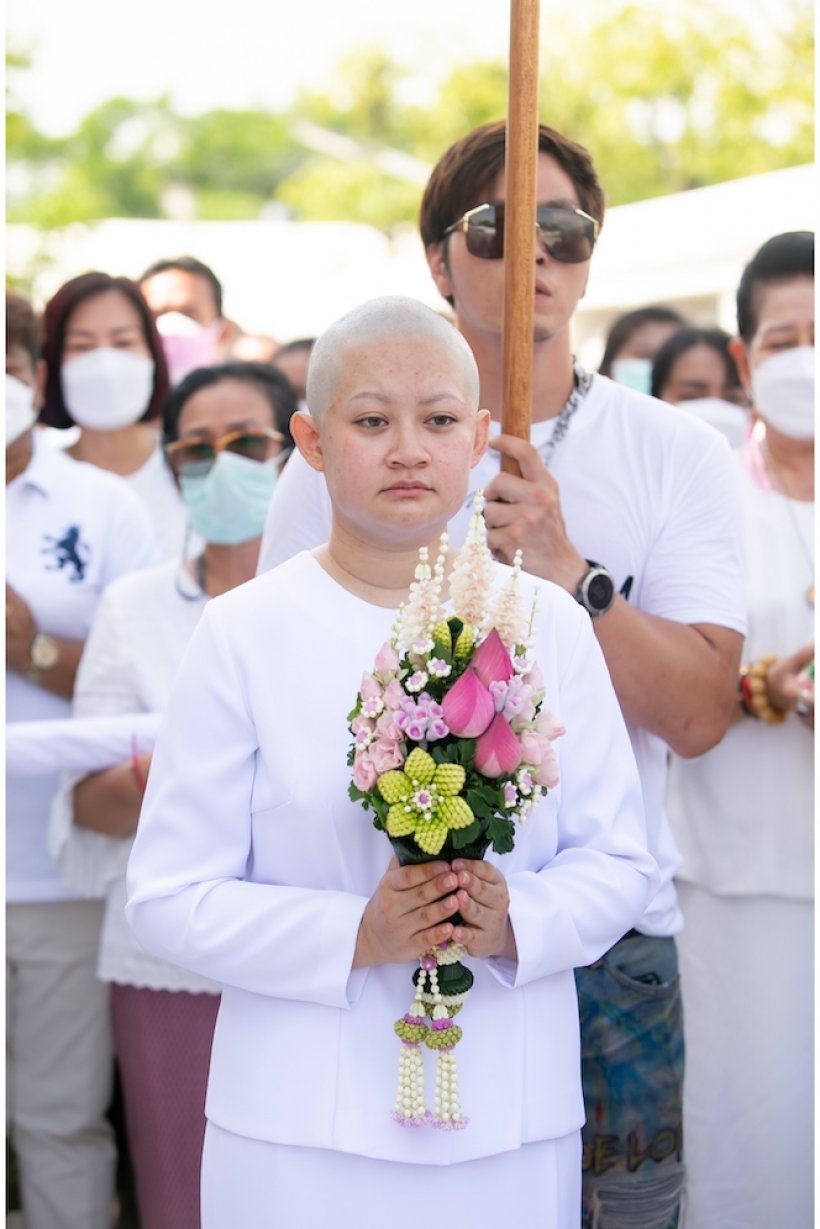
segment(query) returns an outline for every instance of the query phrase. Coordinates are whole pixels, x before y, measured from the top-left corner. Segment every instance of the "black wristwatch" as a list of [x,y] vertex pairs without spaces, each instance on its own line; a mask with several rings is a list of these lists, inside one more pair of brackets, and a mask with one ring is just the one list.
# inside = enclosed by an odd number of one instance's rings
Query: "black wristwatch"
[[575,593],[575,597],[579,604],[589,613],[590,617],[595,618],[607,612],[613,604],[616,595],[615,584],[613,578],[606,568],[594,561],[588,559],[589,570],[582,576]]

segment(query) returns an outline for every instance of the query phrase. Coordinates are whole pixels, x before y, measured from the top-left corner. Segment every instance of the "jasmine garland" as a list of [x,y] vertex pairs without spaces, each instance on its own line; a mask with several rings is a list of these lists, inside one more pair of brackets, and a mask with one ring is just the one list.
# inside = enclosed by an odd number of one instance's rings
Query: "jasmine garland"
[[[525,611],[518,592],[520,551],[507,581],[493,601],[494,564],[488,547],[479,492],[467,539],[453,565],[448,587],[456,614],[446,615],[443,594],[448,536],[442,535],[439,554],[432,568],[423,547],[407,603],[399,610],[390,639],[378,650],[372,671],[365,672],[356,703],[348,719],[353,740],[347,760],[353,771],[349,795],[373,813],[373,825],[387,834],[401,864],[457,857],[482,858],[490,846],[501,855],[514,847],[516,821],[523,823],[539,798],[558,783],[557,759],[551,742],[565,731],[544,705],[545,687],[541,672],[529,655],[534,610]],[[467,1125],[460,1105],[453,1049],[462,1034],[451,1018],[462,1006],[474,978],[460,961],[466,949],[452,942],[421,954],[414,978],[415,995],[409,1011],[394,1025],[402,1044],[394,1118],[403,1125],[431,1124],[449,1130]],[[422,1044],[437,1051],[436,1105],[431,1115],[424,1106]]]

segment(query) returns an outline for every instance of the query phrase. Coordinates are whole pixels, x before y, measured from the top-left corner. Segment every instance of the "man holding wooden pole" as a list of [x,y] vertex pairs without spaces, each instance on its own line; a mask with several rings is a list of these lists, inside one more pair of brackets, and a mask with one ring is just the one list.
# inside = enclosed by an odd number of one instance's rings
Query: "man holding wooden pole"
[[[497,557],[509,563],[520,546],[527,569],[566,588],[589,611],[629,727],[644,786],[648,843],[661,869],[661,887],[641,923],[592,967],[578,970],[587,1123],[584,1132],[584,1229],[674,1229],[678,1224],[683,1180],[681,1113],[683,1038],[674,936],[682,923],[672,879],[678,859],[663,809],[667,746],[686,758],[701,754],[720,740],[732,715],[744,624],[739,537],[729,450],[717,434],[583,369],[573,359],[569,326],[589,276],[589,260],[603,215],[603,195],[587,151],[542,125],[539,130],[536,231],[530,242],[529,276],[534,292],[531,383],[532,423],[524,438],[505,432],[490,445],[519,472],[475,476],[485,488],[489,541]],[[497,414],[504,401],[504,285],[505,125],[495,123],[471,133],[447,152],[432,173],[421,208],[421,229],[434,279],[478,359],[482,404]]]

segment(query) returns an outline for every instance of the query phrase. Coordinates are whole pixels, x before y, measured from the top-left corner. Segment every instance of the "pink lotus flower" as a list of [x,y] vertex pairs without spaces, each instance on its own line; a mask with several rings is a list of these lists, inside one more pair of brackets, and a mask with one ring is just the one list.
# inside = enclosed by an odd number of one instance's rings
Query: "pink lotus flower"
[[486,730],[493,718],[495,710],[494,702],[487,688],[479,679],[472,667],[468,667],[444,697],[442,703],[443,719],[450,731],[457,736],[471,738],[481,734]]
[[474,653],[470,665],[486,688],[493,682],[506,682],[514,672],[512,661],[497,631],[493,628],[489,634]]
[[475,768],[486,777],[495,778],[512,773],[517,769],[522,759],[522,750],[519,742],[507,721],[501,714],[497,714],[486,731],[478,738],[475,750]]

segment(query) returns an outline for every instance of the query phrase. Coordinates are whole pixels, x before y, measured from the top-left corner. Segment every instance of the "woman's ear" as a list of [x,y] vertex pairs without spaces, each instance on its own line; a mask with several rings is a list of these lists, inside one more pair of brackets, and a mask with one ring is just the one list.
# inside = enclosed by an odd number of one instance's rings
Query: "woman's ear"
[[307,411],[297,410],[290,418],[289,425],[292,436],[299,451],[310,466],[319,472],[324,472],[324,460],[319,429],[315,419]]
[[748,355],[747,347],[741,338],[735,337],[728,343],[728,348],[737,368],[741,383],[747,395],[751,397],[751,370]]

